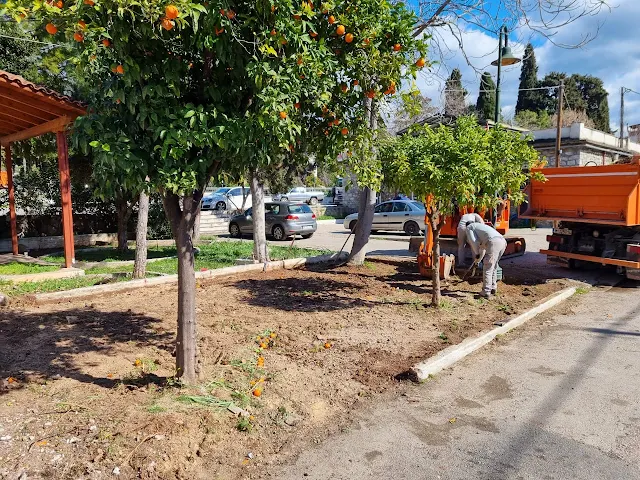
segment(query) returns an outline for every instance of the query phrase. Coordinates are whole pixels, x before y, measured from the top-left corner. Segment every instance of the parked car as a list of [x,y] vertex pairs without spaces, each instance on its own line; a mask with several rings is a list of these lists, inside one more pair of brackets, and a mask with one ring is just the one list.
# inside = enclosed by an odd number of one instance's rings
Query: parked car
[[[411,236],[420,234],[420,232],[425,230],[425,208],[423,204],[417,201],[405,200],[395,200],[377,204],[374,211],[374,216],[372,226],[372,232],[379,230],[404,231],[406,234]],[[347,216],[344,221],[344,227],[354,232],[359,214],[355,213]]]
[[243,187],[221,187],[210,195],[204,197],[202,203],[202,210],[215,210],[224,211],[228,210],[232,211],[250,207],[252,203],[252,200],[249,187],[244,187],[244,195],[246,198],[243,205]]
[[322,191],[311,189],[304,187],[296,187],[284,194],[274,196],[274,200],[286,202],[286,201],[293,202],[305,202],[312,205],[315,205],[323,200],[325,196],[324,192]]
[[[300,235],[304,238],[310,238],[315,232],[317,228],[316,216],[308,205],[301,203],[290,203],[279,201],[281,202],[269,202],[265,203],[265,218],[266,224],[265,229],[267,234],[276,240],[283,240],[293,235]],[[231,217],[229,225],[229,232],[232,237],[240,238],[243,235],[253,234],[253,227],[252,208],[249,208],[242,214]]]

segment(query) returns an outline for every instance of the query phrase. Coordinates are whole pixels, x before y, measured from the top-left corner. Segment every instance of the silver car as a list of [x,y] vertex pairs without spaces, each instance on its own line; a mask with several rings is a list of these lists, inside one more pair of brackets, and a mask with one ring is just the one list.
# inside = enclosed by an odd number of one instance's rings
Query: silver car
[[[418,235],[425,230],[425,208],[423,204],[419,202],[410,200],[395,200],[377,204],[374,211],[374,216],[372,226],[372,233],[379,230],[402,231],[411,236]],[[356,213],[347,216],[344,221],[344,227],[349,230],[354,231],[357,222],[358,214]]]
[[[314,234],[317,229],[317,225],[316,216],[308,205],[304,204],[292,204],[285,202],[269,202],[265,204],[265,211],[266,233],[275,240],[283,240],[293,235],[300,235],[304,238],[309,238]],[[241,238],[244,234],[249,235],[253,233],[253,228],[252,209],[250,208],[240,215],[236,215],[230,219],[229,228],[229,232],[232,237]]]

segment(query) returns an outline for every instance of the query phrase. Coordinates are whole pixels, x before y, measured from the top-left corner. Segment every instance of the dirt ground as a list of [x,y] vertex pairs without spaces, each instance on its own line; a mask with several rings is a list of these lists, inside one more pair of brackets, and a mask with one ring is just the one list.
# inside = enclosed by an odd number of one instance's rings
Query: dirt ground
[[[41,306],[23,304],[0,310],[0,478],[98,479],[102,478],[221,479],[260,478],[311,445],[349,425],[351,417],[383,395],[396,395],[408,388],[402,376],[411,365],[468,336],[490,328],[494,322],[522,311],[567,284],[568,280],[532,280],[524,270],[507,270],[497,298],[488,302],[477,298],[479,282],[445,285],[442,309],[430,308],[430,282],[416,274],[416,263],[378,259],[360,267],[319,267],[229,277],[199,283],[197,292],[202,384],[183,388],[172,378],[177,288],[170,286]],[[244,410],[238,418],[226,408],[230,403]]]

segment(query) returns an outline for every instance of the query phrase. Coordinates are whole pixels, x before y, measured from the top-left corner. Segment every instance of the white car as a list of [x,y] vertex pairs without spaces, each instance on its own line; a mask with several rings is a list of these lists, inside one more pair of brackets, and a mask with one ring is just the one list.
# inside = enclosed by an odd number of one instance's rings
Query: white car
[[[403,231],[408,235],[413,236],[418,235],[425,230],[425,208],[423,204],[419,202],[410,200],[394,200],[377,204],[374,211],[374,216],[372,226],[372,232],[380,230]],[[346,217],[344,221],[344,227],[349,230],[354,231],[357,223],[358,214],[354,213]]]
[[324,192],[304,187],[296,187],[284,194],[274,196],[275,201],[304,202],[313,205],[315,205],[323,201],[325,195]]
[[243,187],[221,187],[211,194],[204,197],[202,203],[202,210],[234,211],[243,209],[243,198],[244,200],[244,209],[250,208],[252,204],[252,199],[249,186],[244,188],[244,198],[243,195]]

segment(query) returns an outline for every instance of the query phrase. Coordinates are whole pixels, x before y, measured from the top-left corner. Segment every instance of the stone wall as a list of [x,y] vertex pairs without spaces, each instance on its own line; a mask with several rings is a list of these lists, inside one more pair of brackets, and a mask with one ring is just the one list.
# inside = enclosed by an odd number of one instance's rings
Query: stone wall
[[[585,145],[575,146],[562,147],[560,166],[586,166],[607,165],[612,163],[618,159],[618,155],[610,152],[605,152],[591,148]],[[546,157],[549,166],[555,166],[555,148],[539,148],[538,150],[542,157]]]

